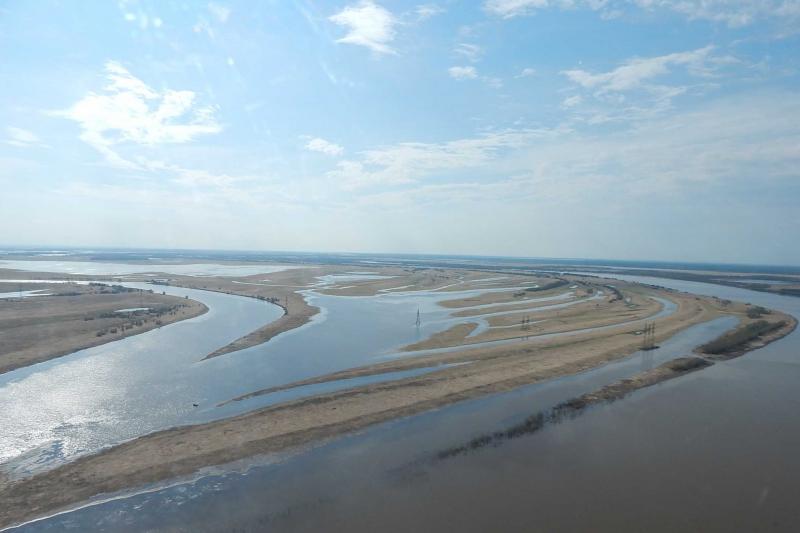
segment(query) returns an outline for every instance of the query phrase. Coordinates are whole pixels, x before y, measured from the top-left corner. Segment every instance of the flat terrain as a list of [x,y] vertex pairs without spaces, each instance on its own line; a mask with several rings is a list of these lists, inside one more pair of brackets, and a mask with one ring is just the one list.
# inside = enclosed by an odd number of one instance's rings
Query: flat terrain
[[271,302],[281,307],[284,313],[282,317],[208,354],[206,358],[217,357],[267,342],[277,335],[305,325],[319,312],[319,308],[308,304],[300,291],[306,290],[319,283],[318,277],[346,270],[335,267],[308,267],[286,270],[269,274],[261,274],[244,277],[222,277],[168,276],[165,283],[182,287],[206,290],[255,298]]
[[118,286],[94,285],[81,285],[73,283],[34,283],[30,284],[0,283],[0,293],[23,290],[43,290],[49,295],[0,299],[0,373],[41,362],[80,350],[114,341],[204,313],[208,308],[196,301],[152,292],[128,289]]
[[[239,277],[166,276],[163,282],[175,286],[213,291],[256,298],[269,301],[283,308],[284,314],[280,319],[265,325],[207,355],[206,358],[221,356],[267,342],[275,336],[305,325],[319,312],[319,308],[308,304],[303,295],[303,291],[313,290],[318,293],[339,296],[372,296],[386,292],[440,291],[445,294],[449,291],[469,289],[499,289],[540,283],[544,286],[554,284],[554,279],[519,275],[499,276],[490,273],[432,268],[410,268],[384,267],[368,269],[345,266],[305,266],[273,273]],[[511,292],[505,291],[494,296],[490,293],[483,298],[475,299],[483,303],[523,302],[534,296],[515,297]],[[557,294],[555,290],[538,290],[524,294],[540,297]],[[443,305],[454,307],[459,306],[458,300],[454,300]]]
[[[486,394],[511,390],[523,385],[577,373],[629,355],[641,347],[641,326],[644,318],[656,322],[656,342],[660,342],[686,328],[725,315],[738,317],[742,328],[761,320],[776,325],[768,334],[736,347],[741,352],[784,336],[797,325],[793,318],[778,312],[754,313],[748,305],[616,281],[568,276],[562,290],[575,291],[579,302],[559,319],[549,315],[554,325],[548,331],[558,331],[560,335],[546,335],[537,331],[499,327],[518,319],[518,314],[494,323],[506,344],[474,345],[464,337],[472,330],[468,325],[437,343],[451,346],[451,351],[415,354],[373,365],[348,370],[250,393],[242,398],[265,394],[307,384],[441,365],[441,369],[427,374],[309,397],[271,406],[229,419],[157,432],[20,481],[0,483],[0,525],[13,523],[96,495],[189,474],[204,466],[221,464],[255,455],[279,451],[359,429],[389,419],[406,416]],[[239,288],[242,280],[201,279],[179,280],[185,286],[232,292],[250,291],[255,297],[289,296],[291,291],[309,286],[315,276],[331,274],[331,270],[311,268],[251,278],[255,289]],[[442,271],[426,279],[426,289],[439,288],[444,293],[452,282],[470,288],[458,280],[459,274]],[[345,290],[363,293],[384,290],[387,279],[370,281]],[[530,277],[516,276],[504,281],[511,303],[521,281],[531,281]],[[676,306],[673,313],[653,318],[663,307],[655,298],[667,299]],[[394,268],[397,278],[414,276],[420,272]],[[470,273],[476,279],[487,275],[480,273]],[[400,278],[391,287],[404,286]],[[486,296],[494,306],[496,296]],[[386,276],[394,269],[380,269]]]

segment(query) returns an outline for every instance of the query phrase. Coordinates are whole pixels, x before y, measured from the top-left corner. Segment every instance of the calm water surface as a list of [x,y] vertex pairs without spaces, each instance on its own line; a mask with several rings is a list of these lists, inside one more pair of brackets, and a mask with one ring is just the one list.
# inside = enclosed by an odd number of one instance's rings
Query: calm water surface
[[[484,291],[388,293],[372,297],[339,297],[307,292],[309,302],[323,309],[308,325],[279,336],[264,345],[204,361],[206,354],[281,316],[281,308],[255,299],[190,289],[126,282],[127,287],[150,289],[192,298],[206,304],[211,311],[201,316],[53,360],[0,375],[0,471],[13,476],[26,475],[100,449],[156,430],[222,418],[288,399],[376,381],[406,377],[432,369],[398,373],[301,388],[218,406],[221,402],[265,388],[366,364],[452,325],[451,311],[437,305],[440,299],[474,295]],[[98,271],[117,274],[114,264],[99,264]],[[415,327],[417,309],[422,313],[422,326]],[[347,279],[358,280],[361,274],[349,274]],[[42,262],[31,261],[43,269]]]
[[[267,458],[238,470],[212,472],[191,481],[87,507],[20,528],[27,531],[86,530],[125,531],[154,530],[223,531],[416,530],[462,529],[469,531],[503,530],[538,531],[796,531],[800,515],[795,501],[800,489],[800,340],[797,332],[756,352],[633,394],[624,400],[594,408],[579,417],[545,427],[542,431],[492,448],[445,460],[435,460],[437,451],[463,443],[477,435],[505,427],[561,401],[684,354],[733,325],[729,318],[690,328],[655,352],[641,353],[593,371],[463,403],[426,414],[384,424],[292,456]],[[772,307],[800,316],[800,300],[728,287],[664,279],[617,276]]]

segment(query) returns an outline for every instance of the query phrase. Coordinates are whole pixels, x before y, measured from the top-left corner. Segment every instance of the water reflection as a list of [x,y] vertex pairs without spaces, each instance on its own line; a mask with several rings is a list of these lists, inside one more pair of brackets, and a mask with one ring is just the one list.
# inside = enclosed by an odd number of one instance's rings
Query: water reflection
[[[436,463],[425,460],[439,450],[487,431],[517,423],[525,416],[597,387],[599,383],[660,363],[666,352],[681,353],[729,325],[717,322],[690,331],[673,345],[622,361],[623,372],[613,364],[594,371],[452,406],[438,411],[377,426],[356,436],[343,438],[294,457],[241,472],[218,473],[175,487],[105,504],[30,525],[25,531],[48,531],[69,527],[119,531],[149,529],[260,531],[267,527],[283,531],[347,530],[354,531],[463,530],[572,531],[796,531],[800,435],[800,366],[797,359],[800,348],[797,332],[756,352],[636,393],[625,400],[593,409],[572,421],[547,427],[528,438],[516,439],[506,445]],[[800,316],[800,300],[727,287],[653,278],[653,283],[764,305]]]

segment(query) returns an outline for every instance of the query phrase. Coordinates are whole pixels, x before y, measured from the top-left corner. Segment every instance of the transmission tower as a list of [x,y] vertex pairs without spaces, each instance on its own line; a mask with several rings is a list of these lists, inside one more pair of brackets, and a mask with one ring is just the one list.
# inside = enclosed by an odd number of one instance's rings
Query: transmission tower
[[645,325],[644,331],[644,335],[642,347],[643,350],[652,350],[656,348],[655,341],[655,322],[650,323]]

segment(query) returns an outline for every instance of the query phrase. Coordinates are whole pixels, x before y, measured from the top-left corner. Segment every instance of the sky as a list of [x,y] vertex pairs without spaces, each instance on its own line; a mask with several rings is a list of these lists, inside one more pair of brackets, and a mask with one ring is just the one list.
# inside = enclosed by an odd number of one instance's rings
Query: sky
[[659,260],[800,265],[800,0],[634,0],[334,1],[4,1],[0,10],[0,244],[258,250],[426,253]]

